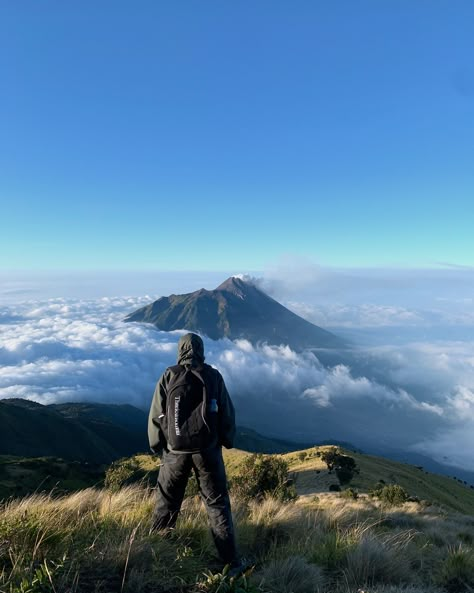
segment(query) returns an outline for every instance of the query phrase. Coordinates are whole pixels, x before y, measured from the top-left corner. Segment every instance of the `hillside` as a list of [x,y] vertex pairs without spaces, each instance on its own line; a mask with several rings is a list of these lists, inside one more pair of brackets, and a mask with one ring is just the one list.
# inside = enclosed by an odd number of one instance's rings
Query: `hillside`
[[278,345],[285,344],[298,351],[307,348],[342,348],[345,344],[339,337],[305,320],[289,310],[251,283],[232,276],[214,290],[201,289],[191,293],[162,297],[156,301],[128,315],[124,321],[149,323],[164,331],[185,330],[194,331],[207,336],[214,340],[226,337],[232,340],[245,339],[254,344],[261,342]]
[[94,464],[83,461],[67,461],[61,458],[49,457],[26,458],[11,456],[0,456],[0,501],[12,496],[21,497],[37,492],[52,492],[56,494],[63,494],[94,486],[102,486],[105,472],[107,465]]
[[[147,412],[130,405],[122,405],[87,403],[71,403],[44,405],[24,399],[0,399],[0,455],[9,455],[17,457],[54,457],[97,464],[109,463],[116,459],[148,451],[147,428]],[[253,452],[276,453],[287,452],[301,448],[300,444],[266,437],[253,430],[243,427],[237,427],[236,440],[237,447]]]
[[254,430],[244,427],[240,427],[238,426],[236,430],[235,443],[235,448],[250,452],[261,453],[283,453],[300,450],[303,445],[299,443],[277,439],[263,435]]
[[[426,472],[416,467],[379,457],[343,450],[348,455],[355,459],[360,471],[349,484],[361,493],[367,493],[378,483],[382,481],[386,484],[397,484],[403,487],[411,496],[454,512],[474,515],[474,489],[451,478]],[[284,454],[280,456],[288,462],[290,471],[294,479],[297,491],[302,501],[310,499],[315,495],[328,494],[330,484],[339,484],[336,475],[328,472],[327,467],[317,455],[330,446],[320,446]],[[243,459],[251,453],[237,449],[222,449],[228,477],[232,482],[232,477],[238,472]],[[140,475],[150,472],[156,472],[160,459],[147,454],[134,457],[142,471]]]
[[[130,405],[111,405],[87,403],[69,403],[45,406],[28,400],[11,399],[0,402],[0,500],[13,496],[22,496],[39,491],[69,492],[96,485],[102,485],[107,467],[112,461],[148,451],[148,444],[146,432],[147,413]],[[247,451],[269,453],[282,453],[300,449],[299,444],[266,437],[246,427],[236,427],[236,446]]]
[[[60,498],[37,494],[28,498],[9,501],[0,506],[0,590],[17,593],[21,591],[68,591],[74,593],[311,593],[468,593],[474,589],[474,541],[473,492],[453,481],[425,474],[417,480],[418,469],[382,459],[355,454],[361,469],[359,487],[382,477],[397,481],[406,480],[411,494],[424,493],[432,504],[413,501],[394,506],[363,495],[354,500],[336,492],[323,491],[334,476],[328,476],[317,456],[324,448],[319,447],[284,455],[294,473],[301,496],[296,502],[284,503],[272,497],[247,500],[233,494],[232,507],[239,549],[251,567],[244,576],[233,580],[228,577],[216,557],[205,511],[199,497],[189,494],[185,500],[173,534],[150,534],[149,529],[156,493],[140,484],[124,486],[116,491],[88,489]],[[225,451],[226,464],[231,478],[248,453],[237,450]],[[143,454],[135,459],[143,470],[155,472],[158,459]],[[450,496],[437,506],[441,488]],[[471,514],[460,514],[450,509],[453,504],[460,509]]]
[[142,411],[127,405],[81,403],[54,405],[43,405],[23,399],[0,400],[0,455],[12,455],[22,457],[59,457],[70,460],[86,461],[90,463],[109,463],[115,459],[148,450],[146,431],[147,415]]
[[[143,459],[153,459],[146,454],[148,447],[146,436],[146,412],[130,406],[75,403],[45,406],[25,400],[2,400],[0,406],[0,498],[23,495],[39,490],[48,491],[54,487],[63,492],[77,490],[87,486],[102,483],[106,466],[114,460],[141,453]],[[353,481],[353,486],[365,492],[380,480],[390,483],[396,482],[421,499],[430,500],[460,512],[474,513],[474,490],[451,478],[427,472],[415,466],[390,460],[379,456],[365,455],[355,451],[352,455],[356,460],[362,471]],[[225,452],[226,461],[232,473],[244,455],[253,452],[284,454],[297,476],[297,488],[302,495],[326,491],[334,476],[328,476],[324,466],[316,454],[322,447],[314,447],[300,451],[301,444],[270,438],[244,427],[237,427],[236,449]]]
[[[356,475],[349,485],[361,492],[367,492],[376,484],[381,481],[387,484],[398,484],[407,490],[410,495],[457,512],[474,515],[474,489],[449,477],[427,472],[415,466],[405,464],[379,457],[347,451],[346,453],[355,459],[360,470],[360,474]],[[335,474],[328,475],[327,466],[315,455],[328,447],[315,447],[296,453],[288,453],[283,456],[289,463],[291,471],[296,474],[296,485],[300,495],[311,495],[328,491],[329,483],[338,483]],[[307,454],[305,460],[301,461],[300,457],[303,453]]]

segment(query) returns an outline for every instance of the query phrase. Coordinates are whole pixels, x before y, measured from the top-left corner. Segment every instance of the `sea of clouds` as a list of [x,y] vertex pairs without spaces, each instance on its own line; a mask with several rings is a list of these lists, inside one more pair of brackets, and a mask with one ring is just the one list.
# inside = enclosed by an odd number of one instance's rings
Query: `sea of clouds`
[[[469,303],[465,302],[463,312],[448,306],[426,309],[395,304],[367,302],[344,304],[296,300],[292,291],[278,295],[289,306],[307,318],[344,335],[349,329],[354,346],[348,351],[328,359],[324,352],[295,353],[286,346],[252,345],[248,341],[205,340],[206,360],[221,370],[236,405],[240,422],[276,436],[315,441],[328,438],[351,441],[360,446],[379,444],[422,452],[440,461],[474,470],[474,342],[471,331]],[[167,366],[175,363],[177,342],[182,332],[162,332],[148,325],[123,322],[127,314],[154,300],[156,296],[52,299],[5,301],[0,307],[0,399],[18,397],[31,399],[45,404],[72,401],[89,401],[132,404],[147,410],[158,377]],[[434,328],[458,328],[463,326],[463,334],[453,339],[435,338],[428,333]]]

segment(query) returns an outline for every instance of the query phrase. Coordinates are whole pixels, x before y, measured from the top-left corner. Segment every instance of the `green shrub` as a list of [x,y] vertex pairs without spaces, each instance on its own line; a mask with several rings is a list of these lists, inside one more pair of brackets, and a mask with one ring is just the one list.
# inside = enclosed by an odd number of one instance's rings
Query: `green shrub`
[[339,467],[335,469],[338,480],[341,486],[346,485],[351,481],[354,475],[354,473],[351,469],[344,467]]
[[113,462],[105,472],[105,480],[104,484],[107,489],[113,491],[117,491],[124,486],[140,480],[144,475],[138,463],[135,459],[131,458],[132,459],[122,459]]
[[238,473],[232,480],[232,492],[244,500],[264,498],[267,494],[282,501],[288,501],[295,500],[297,496],[295,487],[288,473],[289,467],[287,462],[280,457],[274,455],[252,454],[247,457],[243,462]]
[[330,473],[334,470],[341,485],[346,485],[351,481],[355,473],[359,473],[356,462],[352,457],[343,454],[335,447],[331,447],[331,448],[321,453],[321,458],[326,464]]
[[53,578],[56,572],[62,569],[62,564],[49,563],[45,559],[33,572],[33,573],[30,577],[24,576],[18,584],[10,583],[10,593],[56,593],[56,589],[54,585]]
[[378,499],[384,503],[392,505],[400,505],[408,501],[410,497],[407,491],[401,486],[397,484],[393,484],[383,485],[378,484],[370,493],[370,495]]
[[336,447],[332,447],[327,450],[321,452],[320,457],[322,461],[326,464],[330,473],[335,468],[337,464],[337,460],[340,454],[338,449]]
[[359,496],[358,492],[356,489],[352,488],[348,488],[342,492],[341,495],[344,498],[352,499],[353,500],[357,500]]

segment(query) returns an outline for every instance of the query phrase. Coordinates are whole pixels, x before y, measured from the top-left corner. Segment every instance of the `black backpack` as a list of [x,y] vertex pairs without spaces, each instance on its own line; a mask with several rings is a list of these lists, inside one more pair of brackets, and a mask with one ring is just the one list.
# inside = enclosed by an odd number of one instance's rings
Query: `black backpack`
[[188,365],[176,365],[170,369],[174,375],[167,386],[166,415],[160,417],[160,424],[166,438],[168,449],[184,452],[192,452],[204,450],[217,443],[217,402],[208,391],[206,382],[203,376],[204,370],[193,368]]

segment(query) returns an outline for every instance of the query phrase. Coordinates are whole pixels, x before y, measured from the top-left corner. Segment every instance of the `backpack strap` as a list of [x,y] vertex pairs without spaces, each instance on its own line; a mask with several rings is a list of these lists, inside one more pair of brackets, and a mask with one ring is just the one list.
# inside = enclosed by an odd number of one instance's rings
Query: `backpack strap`
[[201,408],[201,414],[204,424],[210,432],[210,428],[207,423],[205,418],[207,410],[207,391],[206,384],[202,376],[196,368],[190,367],[190,371],[199,379],[203,386],[203,400]]

